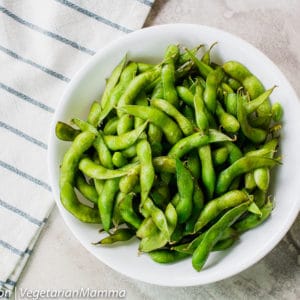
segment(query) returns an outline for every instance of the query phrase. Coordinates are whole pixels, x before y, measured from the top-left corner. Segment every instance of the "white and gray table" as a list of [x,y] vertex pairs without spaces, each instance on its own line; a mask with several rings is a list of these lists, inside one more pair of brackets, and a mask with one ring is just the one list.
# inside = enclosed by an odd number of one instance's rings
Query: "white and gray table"
[[[154,286],[130,279],[110,269],[86,251],[74,237],[64,223],[56,207],[45,228],[19,283],[17,288],[40,289],[76,289],[80,288],[117,289],[125,289],[127,293],[127,299],[229,299],[300,299],[300,221],[299,217],[285,238],[261,261],[247,270],[229,279],[209,285],[189,288],[170,288]],[[237,35],[251,43],[261,50],[278,65],[291,83],[299,96],[300,94],[300,37],[299,33],[300,25],[300,0],[295,0],[156,0],[154,7],[144,26],[178,22],[203,24],[220,28]]]

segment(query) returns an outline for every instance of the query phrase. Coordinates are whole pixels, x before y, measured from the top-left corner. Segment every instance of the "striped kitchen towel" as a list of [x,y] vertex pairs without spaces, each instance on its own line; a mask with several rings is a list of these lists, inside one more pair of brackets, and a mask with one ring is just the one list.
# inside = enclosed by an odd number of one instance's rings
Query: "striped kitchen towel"
[[76,71],[99,49],[112,40],[142,27],[154,0],[27,0],[0,0],[0,177],[0,297],[7,289],[12,290],[31,252],[37,238],[54,204],[48,180],[46,156],[47,148],[47,141],[51,120],[64,89]]

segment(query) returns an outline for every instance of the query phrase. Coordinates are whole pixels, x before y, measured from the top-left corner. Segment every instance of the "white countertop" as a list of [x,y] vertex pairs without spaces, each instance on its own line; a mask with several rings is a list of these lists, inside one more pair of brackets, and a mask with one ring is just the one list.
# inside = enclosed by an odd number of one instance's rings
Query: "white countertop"
[[[18,285],[18,289],[49,289],[54,290],[86,288],[95,289],[113,289],[126,290],[127,299],[261,299],[300,299],[300,216],[296,221],[292,228],[283,240],[261,261],[247,270],[229,279],[216,283],[198,287],[180,288],[171,288],[154,286],[133,280],[118,273],[103,264],[84,249],[67,228],[58,212],[55,208],[22,275]],[[293,86],[299,96],[300,94],[300,1],[296,0],[198,0],[157,0],[146,22],[146,26],[178,22],[203,24],[220,28],[235,34],[251,43],[266,54],[281,69]]]

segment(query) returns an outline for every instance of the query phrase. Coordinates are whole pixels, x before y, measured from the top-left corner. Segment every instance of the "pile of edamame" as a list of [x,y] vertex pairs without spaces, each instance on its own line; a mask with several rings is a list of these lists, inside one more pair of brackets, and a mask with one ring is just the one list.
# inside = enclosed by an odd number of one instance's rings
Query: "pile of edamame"
[[[170,263],[192,256],[192,265],[198,272],[202,269],[211,251],[225,250],[233,245],[242,233],[259,225],[270,216],[273,206],[268,192],[270,181],[270,169],[280,163],[280,158],[275,158],[279,140],[283,110],[279,103],[271,104],[269,98],[275,86],[266,90],[259,79],[238,61],[227,61],[222,66],[211,61],[211,50],[201,46],[189,49],[176,45],[169,45],[161,62],[156,65],[128,60],[126,55],[115,68],[107,81],[101,100],[93,102],[86,120],[75,118],[71,120],[71,125],[61,122],[56,124],[56,134],[59,139],[72,142],[63,159],[60,170],[60,196],[63,206],[75,217],[83,222],[101,224],[108,235],[96,244],[109,244],[126,241],[134,237],[140,239],[139,252],[147,252],[153,260],[160,263]],[[86,201],[79,201],[78,193],[82,195]]]

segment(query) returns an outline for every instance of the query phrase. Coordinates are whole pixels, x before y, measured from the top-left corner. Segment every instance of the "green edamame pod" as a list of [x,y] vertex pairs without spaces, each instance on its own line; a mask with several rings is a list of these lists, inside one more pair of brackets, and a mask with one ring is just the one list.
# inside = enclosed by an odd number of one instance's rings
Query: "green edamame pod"
[[101,221],[99,214],[97,209],[90,208],[80,203],[75,193],[73,185],[78,164],[84,152],[91,147],[94,141],[96,136],[92,133],[87,131],[88,132],[83,132],[77,136],[71,146],[65,154],[61,165],[59,187],[60,185],[60,198],[63,205],[66,209],[78,219],[83,222],[90,223],[100,223]]
[[260,209],[256,204],[255,202],[252,202],[248,208],[248,212],[261,216],[262,216],[262,213]]
[[210,65],[211,61],[211,57],[210,53],[213,48],[217,43],[218,42],[214,42],[204,54],[201,59],[201,61],[208,65]]
[[[177,245],[171,248],[173,250],[183,253],[189,254],[193,254],[193,253],[197,248],[199,246],[205,235],[205,232],[203,232],[196,237],[190,242],[188,243]],[[235,230],[230,227],[226,227],[228,228],[225,228],[220,237],[218,242],[225,241],[232,238],[235,239],[237,238],[239,234],[238,234],[236,230]],[[214,252],[214,248],[215,248],[214,246],[213,250]]]
[[154,69],[154,65],[152,64],[140,62],[138,62],[137,65],[138,69],[138,73],[143,73],[152,69],[153,67]]
[[163,111],[168,115],[175,119],[178,125],[182,131],[185,135],[189,135],[193,133],[194,132],[193,127],[189,120],[176,109],[173,105],[166,101],[162,99],[154,99],[152,100],[151,101],[151,105],[162,110]]
[[[104,186],[105,180],[94,179],[93,181],[94,181],[96,191],[97,191],[98,196],[101,194]],[[98,202],[98,197],[97,198],[97,204]]]
[[186,87],[182,86],[177,86],[176,89],[178,95],[180,99],[181,99],[187,104],[192,107],[193,107],[194,103],[194,96],[190,90]]
[[143,207],[144,203],[148,197],[149,194],[154,182],[155,174],[154,168],[152,162],[152,156],[150,144],[145,140],[141,140],[137,145],[137,155],[139,159],[141,165],[140,168],[140,176],[141,196],[141,200],[140,207]]
[[103,229],[108,232],[111,227],[112,220],[112,216],[115,196],[119,189],[119,178],[112,178],[114,179],[109,179],[105,181],[101,195],[99,195],[98,199],[98,203],[99,213],[102,221]]
[[[136,101],[135,102],[136,105],[144,106],[148,106],[148,101],[146,95],[146,94],[147,93],[143,92],[139,94]],[[144,120],[140,118],[136,117],[134,117],[134,128],[136,128],[140,126],[144,123]]]
[[139,245],[139,251],[144,252],[148,252],[161,248],[166,245],[168,241],[165,237],[163,233],[156,227],[155,226],[155,230],[149,235],[143,238],[142,239]]
[[205,106],[203,98],[203,90],[200,84],[197,84],[195,90],[194,100],[193,100],[195,112],[195,117],[197,126],[204,132],[209,128],[209,120],[208,120]]
[[270,175],[269,168],[265,167],[261,168],[259,168],[253,171],[254,180],[257,186],[262,190],[266,192],[268,190],[270,181]]
[[169,240],[171,235],[168,228],[167,220],[162,210],[161,210],[157,207],[155,205],[151,199],[147,198],[144,202],[142,208],[141,206],[141,211],[144,216],[147,217],[151,217],[154,223],[157,227],[160,230],[167,240]]
[[169,203],[166,208],[165,211],[166,220],[167,220],[168,229],[170,236],[171,238],[173,234],[175,229],[178,222],[178,217],[177,212],[175,208],[172,203]]
[[272,88],[264,92],[256,98],[246,103],[245,104],[245,109],[248,115],[256,111],[264,102],[268,100],[269,97],[273,91],[276,87],[277,86],[273,86]]
[[254,177],[254,172],[252,171],[245,174],[245,187],[248,191],[252,191],[256,186],[256,183]]
[[135,231],[129,228],[120,228],[113,233],[99,241],[100,242],[94,244],[108,245],[113,244],[117,242],[127,241],[131,239],[134,235],[135,237]]
[[211,149],[209,145],[199,147],[198,152],[201,164],[201,167],[202,181],[206,191],[206,195],[209,200],[213,197],[215,187],[216,177],[216,176],[213,164],[212,159]]
[[[259,168],[254,170],[253,173],[253,178],[255,182],[255,183],[261,190],[266,191],[268,190],[270,179],[270,172],[268,168]],[[251,151],[246,154],[248,156],[256,156],[260,155],[269,158],[273,158],[278,144],[278,139],[272,139],[261,147],[260,149]]]
[[226,169],[222,171],[219,175],[216,186],[216,193],[219,195],[225,192],[228,188],[233,179],[242,174],[253,170],[258,168],[265,167],[271,168],[272,167],[279,163],[277,160],[261,157],[250,156],[248,157],[246,156],[239,159]]
[[161,157],[157,157],[153,158],[153,165],[156,171],[160,172],[164,172],[161,175],[164,173],[175,173],[176,171],[176,164],[175,159],[172,158],[167,156],[159,156]]
[[242,233],[246,231],[256,227],[263,223],[270,215],[273,209],[273,204],[269,201],[261,208],[261,211],[262,215],[260,216],[256,214],[251,214],[245,218],[240,221],[236,223],[235,223],[233,227],[239,232]]
[[240,150],[238,146],[231,142],[227,142],[223,144],[225,145],[225,146],[228,150],[229,154],[228,159],[230,164],[233,164],[236,160],[240,159],[243,155],[241,150]]
[[184,76],[188,76],[192,71],[193,73],[194,64],[191,60],[186,63],[178,67],[175,72],[175,77],[176,81],[180,81]]
[[227,141],[231,141],[231,138],[213,129],[209,129],[208,131],[208,135],[204,135],[202,132],[198,132],[193,134],[178,141],[170,150],[168,154],[168,156],[176,158],[180,158],[181,157],[190,151],[195,148],[198,148],[207,145],[211,143]]
[[228,113],[225,112],[221,104],[217,101],[216,112],[216,114],[219,120],[220,125],[224,128],[224,130],[228,132],[229,133],[237,133],[240,127],[239,121],[232,115]]
[[92,178],[97,179],[110,179],[114,178],[121,177],[128,174],[130,170],[130,168],[136,167],[139,165],[136,163],[129,164],[119,169],[113,169],[115,170],[108,169],[94,162],[89,158],[85,157],[80,160],[79,165],[79,169],[86,175]]
[[[119,121],[117,127],[117,134],[120,135],[125,133],[133,129],[134,125],[134,120],[133,116],[132,116],[128,114],[123,114],[119,119]],[[144,122],[141,124],[142,125]]]
[[193,202],[193,197],[194,185],[193,180],[191,174],[184,166],[182,162],[178,159],[176,159],[176,170],[177,184],[179,196],[179,202],[176,206],[176,209],[178,217],[178,223],[181,224],[187,221],[190,216],[192,212]]
[[55,131],[57,138],[63,141],[73,141],[76,137],[78,135],[81,133],[81,130],[74,129],[73,127],[63,122],[58,121],[56,124]]
[[212,151],[212,156],[213,164],[216,166],[223,165],[221,164],[225,163],[229,156],[229,152],[227,148],[228,147],[223,146],[223,147],[218,148]]
[[82,131],[89,131],[96,135],[98,135],[98,130],[92,125],[85,121],[78,118],[74,118],[70,121],[74,124]]
[[222,90],[223,94],[235,93],[234,92],[234,91],[229,85],[224,82],[222,82],[221,85]]
[[164,249],[160,249],[162,250],[156,250],[149,252],[149,254],[152,260],[158,263],[173,263],[183,259],[189,256],[189,254],[187,254],[170,250]]
[[133,144],[133,145],[121,151],[122,155],[126,158],[132,158],[136,156],[137,155],[136,150],[136,144]]
[[[256,187],[256,183],[254,179],[254,172],[252,171],[247,173],[246,173],[244,177],[245,187],[247,191],[251,191]],[[257,150],[252,150],[256,148],[255,147],[249,146],[243,151],[246,153],[245,156],[248,156],[253,154],[255,156],[257,152]],[[257,156],[259,156],[258,154]]]
[[157,228],[150,215],[149,217],[145,218],[138,229],[136,233],[136,236],[142,239],[151,235],[155,233],[153,232],[156,232]]
[[88,124],[89,123],[95,127],[97,127],[99,123],[99,117],[102,109],[100,103],[96,101],[94,101],[91,106],[90,109],[87,120]]
[[219,215],[223,210],[234,207],[249,200],[249,196],[244,192],[239,190],[234,190],[226,193],[219,197],[212,200],[206,204],[201,212],[197,221],[195,225],[194,232],[196,232],[203,228],[203,227]]
[[224,76],[224,74],[221,68],[219,68],[209,73],[206,80],[206,87],[203,94],[203,99],[207,108],[211,113],[215,113],[217,105],[217,91],[218,87],[222,80]]
[[121,152],[115,152],[112,157],[112,159],[113,165],[117,167],[118,168],[122,167],[127,164],[128,164],[128,160],[123,156]]
[[180,139],[182,135],[181,131],[177,124],[163,112],[153,107],[148,107],[133,105],[125,105],[120,108],[123,112],[131,114],[137,117],[139,117],[152,123],[161,129],[164,133],[169,143],[172,144],[176,143]]
[[[234,79],[241,83],[249,77],[253,76],[252,74],[245,66],[240,63],[236,61],[228,61],[223,64],[223,68],[226,73]],[[256,98],[258,95],[257,96],[255,92],[255,95],[251,95],[250,94],[251,98]],[[257,83],[259,89],[261,84]],[[251,91],[253,90],[251,89],[250,89]]]
[[104,108],[107,103],[108,103],[112,90],[118,82],[122,72],[126,64],[127,58],[126,54],[124,57],[118,65],[116,66],[108,80],[107,80],[105,89],[102,95],[101,103],[101,107]]
[[104,105],[99,117],[99,125],[105,119],[112,110],[118,103],[121,97],[124,93],[127,87],[131,81],[135,78],[137,71],[137,64],[133,62],[130,62],[125,68],[122,73],[120,77],[120,81],[114,89],[113,89],[108,101]]
[[127,194],[133,191],[134,187],[136,186],[139,181],[139,176],[140,168],[132,168],[134,169],[130,170],[128,174],[120,179],[119,187],[121,192],[122,192],[125,194]]
[[151,98],[153,99],[158,98],[162,98],[164,97],[164,93],[163,86],[161,80],[159,80],[154,87]]
[[241,129],[244,135],[253,142],[256,143],[261,143],[265,140],[267,136],[267,132],[265,130],[258,128],[251,127],[247,119],[247,116],[246,111],[244,105],[245,101],[242,96],[238,94],[237,109],[237,117],[241,127]]
[[[153,69],[138,75],[131,81],[127,87],[119,100],[118,105],[119,108],[125,105],[127,105],[132,104],[134,100],[143,89],[153,81],[157,78],[159,77],[161,70],[161,66],[158,66]],[[123,113],[123,111],[122,110],[118,110],[118,114],[120,117]]]
[[207,259],[210,252],[221,237],[223,232],[235,222],[247,209],[249,205],[249,201],[236,206],[224,214],[215,224],[211,226],[205,234],[201,242],[194,252],[192,258],[192,264],[196,271],[200,271],[204,265]]
[[105,142],[108,148],[114,151],[121,150],[123,150],[133,145],[137,140],[145,129],[149,122],[145,122],[144,124],[139,127],[128,132],[122,134],[118,136],[108,135],[103,136]]
[[[181,54],[180,54],[178,63],[181,65],[182,65],[190,61],[190,56],[186,51]],[[196,55],[199,49],[200,49],[205,45],[201,44],[197,46],[192,49],[188,50],[194,55]]]
[[[251,73],[244,65],[236,61],[227,61],[223,66],[224,71],[233,78],[241,82],[244,87],[247,91],[250,97],[250,99],[254,99],[261,95],[265,91],[264,87],[258,78]],[[269,99],[265,100],[257,109],[258,117],[262,117],[264,118],[261,125],[265,128],[269,126],[271,118],[271,105]]]
[[[149,252],[162,247],[166,245],[168,241],[163,232],[161,231],[156,227],[155,229],[151,231],[151,234],[144,237],[141,241],[139,246],[139,250],[143,252]],[[169,233],[171,234],[174,232],[177,222],[177,216],[176,211],[170,203],[165,210],[165,214],[168,226]]]
[[272,117],[275,122],[280,122],[282,120],[283,114],[283,109],[280,103],[277,102],[272,105]]
[[190,57],[190,58],[194,63],[197,67],[199,71],[199,72],[205,79],[213,70],[214,72],[214,69],[208,65],[198,59],[190,50],[186,49],[185,49],[188,54]]
[[179,51],[178,46],[174,45],[171,45],[167,48],[164,61],[161,71],[161,80],[163,92],[163,98],[170,103],[176,107],[178,107],[179,101],[178,103],[178,98],[177,93],[175,87],[175,60],[179,55]]
[[161,155],[162,151],[162,147],[161,142],[163,133],[161,129],[152,123],[150,123],[148,129],[148,138],[152,148],[153,156],[157,156]]
[[93,147],[96,149],[100,163],[100,164],[106,168],[111,169],[113,169],[113,165],[111,152],[109,150],[104,141],[103,136],[101,132],[99,132],[99,133],[93,144]]
[[224,100],[226,111],[233,116],[237,116],[237,94],[233,93],[227,93],[225,96]]
[[172,44],[171,44],[166,48],[163,62],[164,64],[167,60],[171,59],[176,63],[180,56],[180,51],[178,45]]

